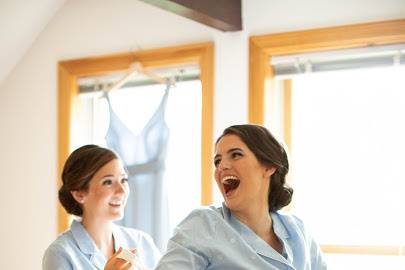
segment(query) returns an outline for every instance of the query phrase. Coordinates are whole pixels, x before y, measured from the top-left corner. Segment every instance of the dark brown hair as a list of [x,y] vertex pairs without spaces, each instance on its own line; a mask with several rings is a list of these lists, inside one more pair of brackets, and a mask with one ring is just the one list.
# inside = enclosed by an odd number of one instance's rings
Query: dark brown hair
[[274,212],[289,204],[291,201],[293,193],[293,188],[286,186],[285,177],[288,172],[289,168],[287,153],[283,147],[266,128],[258,125],[247,124],[245,125],[236,125],[226,128],[221,136],[217,139],[216,144],[219,142],[222,137],[233,134],[239,137],[253,153],[261,165],[270,168],[275,168],[276,170],[270,178],[270,191],[268,195],[269,212]]
[[78,216],[82,216],[83,212],[81,206],[74,198],[71,193],[71,191],[76,191],[87,190],[91,179],[99,169],[109,162],[115,159],[119,159],[118,155],[108,149],[95,145],[85,145],[72,152],[65,163],[62,174],[62,185],[58,193],[60,202],[68,213]]

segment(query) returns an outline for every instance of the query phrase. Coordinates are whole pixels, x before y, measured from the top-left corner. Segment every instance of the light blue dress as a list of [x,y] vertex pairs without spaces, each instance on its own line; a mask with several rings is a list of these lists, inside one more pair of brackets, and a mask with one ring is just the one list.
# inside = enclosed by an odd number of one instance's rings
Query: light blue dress
[[198,270],[202,269],[217,270],[237,270],[241,269],[250,270],[278,269],[313,270],[323,270],[327,268],[319,247],[306,231],[301,221],[294,216],[277,213],[272,213],[273,227],[275,233],[283,244],[283,254],[280,254],[258,236],[249,228],[233,216],[227,207],[223,206],[219,208],[212,207],[195,210],[177,227],[174,236],[169,240],[167,253],[163,255],[156,269],[161,270],[169,269],[184,270]]
[[[42,263],[43,270],[95,270],[103,270],[106,263],[106,258],[97,247],[92,239],[80,222],[74,220],[70,229],[61,235],[49,246],[44,255]],[[113,225],[113,234],[115,245],[115,251],[122,247],[128,249],[137,248],[139,252],[139,258],[147,267],[151,268],[155,267],[160,257],[160,254],[149,235],[140,231],[123,227],[118,225]]]
[[[124,226],[141,230],[152,236],[157,246],[162,250],[166,247],[166,243],[170,236],[168,203],[166,181],[163,176],[166,153],[169,137],[169,130],[165,120],[165,113],[170,87],[168,83],[159,105],[153,115],[139,134],[135,134],[125,125],[114,111],[110,100],[106,92],[106,96],[108,102],[110,115],[110,123],[107,133],[105,137],[108,147],[118,153],[122,160],[128,172],[128,182],[131,192],[126,205],[125,210],[124,218],[118,223]],[[136,115],[133,120],[137,121]]]

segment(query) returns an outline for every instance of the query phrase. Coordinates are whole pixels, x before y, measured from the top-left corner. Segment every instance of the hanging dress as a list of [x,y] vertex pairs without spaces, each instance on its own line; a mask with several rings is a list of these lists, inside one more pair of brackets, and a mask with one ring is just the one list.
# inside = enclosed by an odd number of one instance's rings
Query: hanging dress
[[[169,237],[169,223],[168,206],[166,182],[164,178],[164,166],[169,134],[169,130],[165,121],[165,110],[169,92],[170,86],[168,83],[159,106],[140,133],[136,135],[130,130],[126,126],[115,113],[113,109],[107,92],[105,95],[108,103],[110,116],[110,122],[108,130],[105,137],[108,147],[118,153],[123,161],[128,173],[130,193],[125,210],[124,218],[120,221],[121,225],[141,230],[146,232],[152,236],[157,246],[161,251],[165,250],[165,246]],[[136,114],[134,118],[136,122]]]

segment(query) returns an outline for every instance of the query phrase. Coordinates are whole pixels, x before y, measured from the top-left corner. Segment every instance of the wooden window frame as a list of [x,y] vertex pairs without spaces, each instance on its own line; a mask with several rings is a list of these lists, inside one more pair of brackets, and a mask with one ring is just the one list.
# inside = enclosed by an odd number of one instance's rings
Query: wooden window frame
[[[214,48],[213,43],[201,43],[197,44],[138,51],[97,57],[92,57],[72,60],[62,61],[58,63],[58,147],[58,156],[57,171],[58,175],[57,186],[59,188],[61,184],[60,176],[62,172],[63,166],[70,152],[71,140],[72,118],[75,101],[79,94],[77,82],[78,78],[83,77],[103,75],[127,71],[132,63],[136,61],[141,63],[146,68],[156,68],[167,67],[186,64],[198,64],[200,71],[200,78],[202,86],[202,111],[201,174],[201,205],[207,205],[212,204],[213,200],[212,185],[212,178],[213,168],[212,164],[213,146],[213,103],[214,81]],[[58,232],[60,233],[66,230],[69,226],[69,216],[58,202],[57,220],[58,218]]]
[[[333,50],[355,48],[361,48],[378,45],[388,45],[392,44],[405,43],[405,19],[394,20],[342,26],[265,35],[250,37],[249,44],[249,82],[248,109],[249,113],[248,118],[250,123],[264,124],[265,100],[265,90],[274,87],[274,74],[269,63],[271,56],[278,56]],[[405,255],[403,246],[378,246],[322,245],[322,250],[327,253],[356,254],[383,255]],[[289,95],[284,101],[284,116],[291,117],[291,98]],[[290,142],[291,136],[291,119],[284,119],[286,122],[284,128],[284,133],[288,135],[287,146]],[[291,83],[287,81],[285,87],[291,90]]]

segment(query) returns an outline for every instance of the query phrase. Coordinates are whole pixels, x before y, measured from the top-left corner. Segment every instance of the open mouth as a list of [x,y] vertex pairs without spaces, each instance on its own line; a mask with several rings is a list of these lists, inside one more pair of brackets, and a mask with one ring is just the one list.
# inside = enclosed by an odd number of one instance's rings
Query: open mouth
[[123,204],[121,203],[111,202],[113,203],[109,203],[110,206],[115,207],[119,207]]
[[233,176],[226,176],[222,179],[222,183],[224,187],[225,195],[230,195],[230,193],[237,189],[239,187],[240,181],[237,177]]

